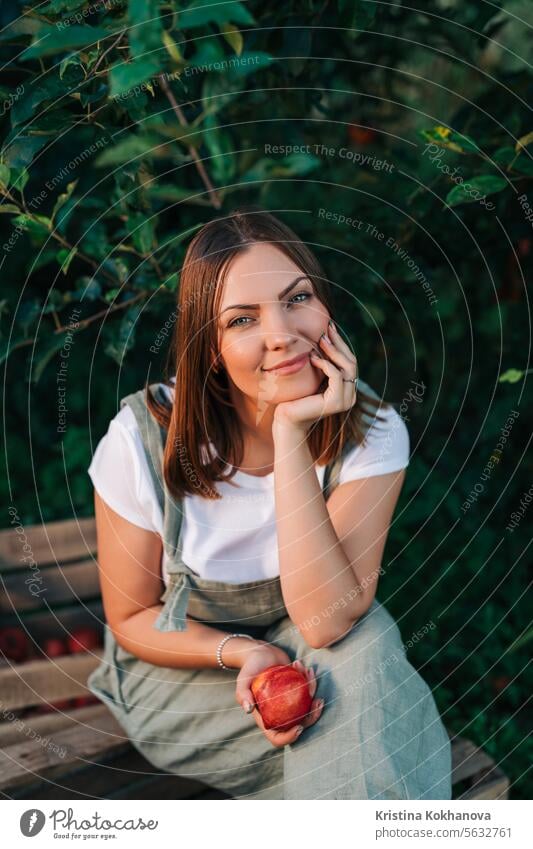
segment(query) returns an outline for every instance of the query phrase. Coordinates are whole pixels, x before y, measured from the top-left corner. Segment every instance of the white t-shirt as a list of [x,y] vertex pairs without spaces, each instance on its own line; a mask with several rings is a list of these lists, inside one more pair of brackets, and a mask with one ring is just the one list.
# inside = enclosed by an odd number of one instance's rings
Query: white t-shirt
[[[232,478],[239,488],[225,482],[213,484],[222,496],[220,500],[205,499],[198,495],[186,495],[183,501],[183,519],[180,535],[183,562],[196,574],[207,579],[239,583],[275,577],[279,572],[274,490],[274,472],[261,477],[239,471]],[[107,432],[99,442],[88,470],[93,485],[100,496],[113,510],[132,523],[163,536],[163,518],[147,463],[143,445],[135,417],[130,407],[126,404],[110,422]],[[339,477],[339,483],[400,470],[409,464],[410,443],[408,430],[402,417],[394,408],[380,408],[377,412],[387,419],[383,422],[374,419],[368,430],[366,444],[356,446],[344,458]],[[325,466],[315,467],[320,486],[324,480]],[[164,583],[168,581],[166,555],[163,555],[162,572]],[[167,396],[171,397],[174,391],[164,386]]]

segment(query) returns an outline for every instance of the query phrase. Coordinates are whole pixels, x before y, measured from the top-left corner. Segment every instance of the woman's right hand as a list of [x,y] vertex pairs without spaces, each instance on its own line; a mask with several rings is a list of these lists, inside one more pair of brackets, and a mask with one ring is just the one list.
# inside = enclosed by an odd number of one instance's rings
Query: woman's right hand
[[303,729],[315,723],[321,715],[323,704],[322,700],[314,699],[317,686],[313,668],[307,669],[300,660],[294,661],[292,665],[307,677],[309,684],[310,694],[313,700],[309,713],[299,724],[286,731],[266,730],[263,721],[250,689],[250,685],[255,676],[270,666],[292,664],[290,658],[285,651],[269,643],[260,643],[247,654],[237,678],[236,691],[236,699],[246,712],[252,712],[256,723],[274,747],[281,748],[296,741]]

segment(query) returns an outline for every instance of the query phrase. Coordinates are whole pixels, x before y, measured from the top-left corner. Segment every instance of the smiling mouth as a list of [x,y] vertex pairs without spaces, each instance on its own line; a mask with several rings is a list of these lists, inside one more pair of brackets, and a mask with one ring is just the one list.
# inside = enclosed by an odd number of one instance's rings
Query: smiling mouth
[[274,367],[267,369],[262,370],[269,372],[273,372],[302,365],[305,361],[309,359],[310,351],[304,353],[293,359]]

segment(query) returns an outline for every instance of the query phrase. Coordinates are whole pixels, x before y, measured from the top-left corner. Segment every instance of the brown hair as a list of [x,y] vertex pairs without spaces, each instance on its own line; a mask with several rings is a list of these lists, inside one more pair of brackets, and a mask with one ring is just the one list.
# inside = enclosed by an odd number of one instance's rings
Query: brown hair
[[[180,500],[186,493],[214,499],[223,497],[211,485],[217,481],[229,481],[242,462],[244,446],[239,420],[230,398],[227,374],[222,367],[215,371],[211,368],[218,355],[218,341],[216,320],[225,274],[232,259],[256,241],[274,243],[308,276],[318,297],[334,320],[328,282],[318,261],[303,241],[285,224],[269,213],[254,207],[246,207],[215,219],[202,226],[189,244],[180,278],[176,320],[163,383],[172,387],[170,376],[175,375],[173,406],[158,401],[152,394],[147,383],[145,389],[148,408],[167,434],[163,463],[164,480],[173,497]],[[360,444],[364,442],[366,430],[362,421],[362,414],[380,406],[389,407],[388,403],[372,397],[358,388],[356,403],[349,411],[328,416],[318,420],[309,433],[308,445],[315,463],[325,465],[336,458],[347,443]],[[202,454],[202,443],[212,442],[218,455]],[[383,420],[376,412],[375,419]],[[322,383],[327,386],[327,376]]]

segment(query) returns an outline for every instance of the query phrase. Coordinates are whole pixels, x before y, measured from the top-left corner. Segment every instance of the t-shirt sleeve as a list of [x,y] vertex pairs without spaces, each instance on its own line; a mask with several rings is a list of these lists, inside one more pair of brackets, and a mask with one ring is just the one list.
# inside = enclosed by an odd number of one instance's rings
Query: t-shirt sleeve
[[140,435],[136,433],[135,420],[132,410],[126,406],[111,420],[107,431],[98,444],[91,461],[88,472],[94,487],[102,499],[117,513],[130,522],[147,530],[159,532],[157,511],[154,506],[155,494],[151,482]]
[[393,472],[403,469],[409,464],[410,452],[410,440],[408,430],[402,416],[392,407],[376,410],[379,415],[385,417],[385,421],[374,419],[368,430],[365,444],[358,445],[345,455],[339,475],[339,483],[343,483],[348,481]]

